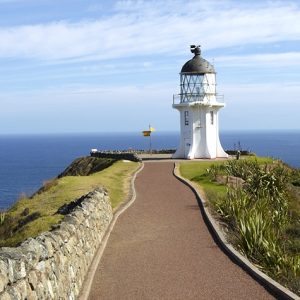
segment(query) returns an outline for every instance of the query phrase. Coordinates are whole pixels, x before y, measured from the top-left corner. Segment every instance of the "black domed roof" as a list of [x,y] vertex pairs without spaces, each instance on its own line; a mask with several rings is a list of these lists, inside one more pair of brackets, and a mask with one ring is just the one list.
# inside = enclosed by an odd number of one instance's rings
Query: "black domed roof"
[[201,53],[200,46],[197,46],[191,45],[191,52],[195,54],[195,56],[184,64],[181,70],[181,73],[202,74],[207,73],[215,73],[214,67],[206,60],[201,57]]

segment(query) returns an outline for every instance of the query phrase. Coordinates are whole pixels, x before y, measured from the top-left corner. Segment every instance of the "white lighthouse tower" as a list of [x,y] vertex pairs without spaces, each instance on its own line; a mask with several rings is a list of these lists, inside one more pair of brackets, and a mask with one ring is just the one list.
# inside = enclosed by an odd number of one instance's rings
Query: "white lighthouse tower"
[[218,111],[226,104],[217,101],[216,86],[216,73],[213,66],[207,61],[201,57],[201,53],[200,46],[191,45],[191,52],[194,53],[194,57],[185,63],[182,68],[180,74],[180,94],[173,96],[173,108],[179,110],[180,116],[180,143],[179,147],[172,158],[185,158],[189,159],[200,158],[207,158],[211,159],[219,157],[229,157],[220,144],[219,135],[219,124]]

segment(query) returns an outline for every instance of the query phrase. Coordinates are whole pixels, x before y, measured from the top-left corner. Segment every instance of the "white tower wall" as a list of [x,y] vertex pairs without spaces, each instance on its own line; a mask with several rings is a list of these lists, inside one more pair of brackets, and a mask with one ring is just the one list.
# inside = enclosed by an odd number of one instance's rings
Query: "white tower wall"
[[[225,104],[217,101],[216,92],[216,76],[213,67],[205,60],[200,57],[200,49],[196,47],[194,58],[189,61],[184,65],[180,74],[180,95],[174,96],[173,107],[179,111],[180,115],[180,145],[172,158],[185,158],[189,159],[200,158],[207,158],[228,157],[227,153],[222,148],[219,137],[219,119],[218,112]],[[179,98],[179,102],[176,102],[176,98]]]

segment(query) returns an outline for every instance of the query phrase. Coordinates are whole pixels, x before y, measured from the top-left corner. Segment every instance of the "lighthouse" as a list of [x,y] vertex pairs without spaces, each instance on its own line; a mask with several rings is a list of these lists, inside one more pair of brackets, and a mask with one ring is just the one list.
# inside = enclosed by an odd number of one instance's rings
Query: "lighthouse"
[[213,65],[201,57],[201,53],[200,46],[191,45],[190,47],[194,57],[185,63],[182,68],[180,74],[180,93],[173,96],[173,107],[179,111],[180,115],[180,144],[176,152],[174,153],[173,158],[184,158],[188,159],[203,158],[213,159],[220,157],[229,157],[222,147],[219,138],[219,119],[218,114],[220,109],[225,106],[225,102],[218,102],[218,97],[216,93],[216,73]]

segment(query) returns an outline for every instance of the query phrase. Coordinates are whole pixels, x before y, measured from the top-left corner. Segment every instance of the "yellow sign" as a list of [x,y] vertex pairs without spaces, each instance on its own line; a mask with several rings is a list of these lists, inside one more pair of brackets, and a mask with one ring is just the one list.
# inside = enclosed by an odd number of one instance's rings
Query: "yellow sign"
[[148,136],[152,135],[151,134],[151,131],[144,131],[142,132],[145,137]]

